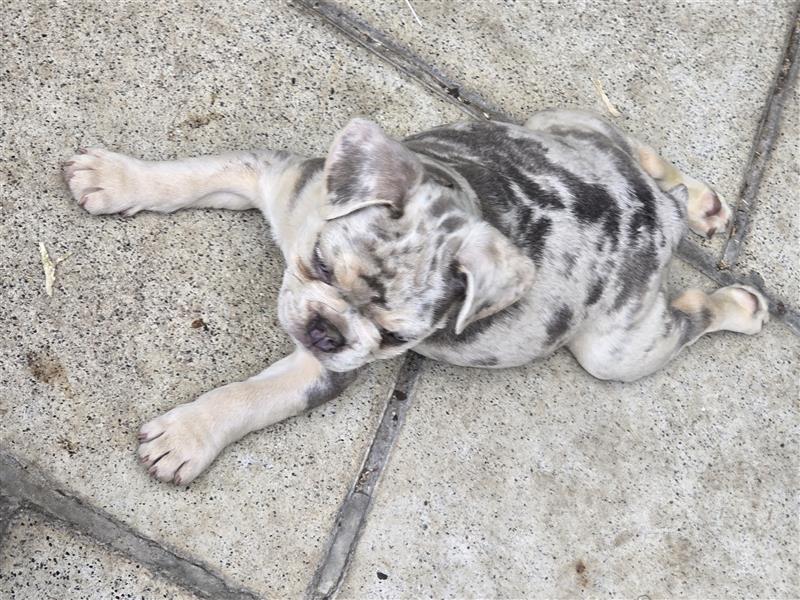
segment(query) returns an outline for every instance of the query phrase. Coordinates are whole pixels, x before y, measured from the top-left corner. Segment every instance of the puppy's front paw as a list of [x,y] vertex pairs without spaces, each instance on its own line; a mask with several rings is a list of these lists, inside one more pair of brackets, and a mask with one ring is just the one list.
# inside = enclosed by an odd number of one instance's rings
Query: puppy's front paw
[[718,233],[722,233],[728,230],[731,220],[732,212],[726,201],[710,187],[696,180],[688,186],[688,220],[690,229],[697,234],[709,238]]
[[98,148],[82,149],[63,165],[63,174],[73,196],[80,206],[92,214],[104,214],[121,213],[125,215],[131,215],[142,209],[137,202],[143,180],[144,162],[130,157]]
[[139,433],[140,444],[138,454],[150,474],[161,481],[171,481],[177,485],[185,485],[195,479],[214,459],[223,447],[215,437],[213,429],[213,419],[208,407],[196,402],[178,406],[161,416],[143,425]]
[[720,289],[711,294],[711,298],[718,321],[716,328],[751,335],[759,332],[769,320],[768,303],[762,294],[752,286],[738,285],[732,285]]

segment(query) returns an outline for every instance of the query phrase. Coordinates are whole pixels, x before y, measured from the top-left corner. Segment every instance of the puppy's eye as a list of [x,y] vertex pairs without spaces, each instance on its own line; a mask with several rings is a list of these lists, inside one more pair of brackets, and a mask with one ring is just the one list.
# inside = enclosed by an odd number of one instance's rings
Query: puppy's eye
[[390,346],[399,345],[405,344],[409,340],[396,332],[391,332],[382,328],[380,330],[381,337],[381,341],[382,345]]
[[332,269],[326,265],[321,256],[318,246],[313,253],[312,264],[315,274],[320,280],[327,284],[331,283],[333,275]]

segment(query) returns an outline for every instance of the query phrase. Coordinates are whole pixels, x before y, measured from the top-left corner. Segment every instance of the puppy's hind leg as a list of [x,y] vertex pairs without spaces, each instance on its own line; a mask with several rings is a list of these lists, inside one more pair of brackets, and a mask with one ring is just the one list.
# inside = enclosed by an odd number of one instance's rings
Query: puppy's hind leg
[[641,166],[657,183],[662,191],[668,192],[679,185],[685,185],[688,191],[688,202],[687,211],[689,226],[695,233],[708,237],[728,229],[731,219],[732,213],[726,202],[706,184],[683,173],[659,155],[655,150],[624,132],[598,115],[592,112],[559,109],[542,111],[531,116],[525,124],[527,128],[538,131],[583,131],[601,135],[627,152],[631,153]]
[[727,230],[731,222],[732,212],[726,201],[706,184],[683,173],[676,167],[656,153],[652,148],[630,138],[635,155],[642,167],[657,183],[662,190],[667,192],[680,185],[686,186],[688,193],[687,212],[689,228],[695,233],[710,238],[716,233],[721,233]]
[[668,304],[663,290],[648,312],[630,328],[621,327],[611,321],[593,327],[575,338],[569,346],[574,356],[589,373],[601,379],[632,381],[652,373],[661,368],[682,350],[706,333],[723,330],[751,334],[759,332],[769,317],[766,299],[756,290],[748,286],[735,285],[722,288],[710,294],[694,289],[689,289]]
[[99,148],[82,149],[64,164],[64,176],[75,200],[91,214],[106,214],[119,213],[131,215],[143,210],[169,213],[184,208],[222,208],[234,210],[244,210],[259,207],[264,185],[275,186],[275,181],[287,167],[300,160],[285,153],[268,151],[242,152],[172,161],[145,161]]

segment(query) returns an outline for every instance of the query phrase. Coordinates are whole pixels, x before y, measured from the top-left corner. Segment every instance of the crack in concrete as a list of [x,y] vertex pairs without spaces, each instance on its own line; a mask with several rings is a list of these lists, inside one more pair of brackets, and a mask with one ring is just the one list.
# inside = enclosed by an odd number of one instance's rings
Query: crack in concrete
[[347,571],[371,506],[374,492],[398,437],[410,405],[413,391],[424,359],[410,351],[406,356],[397,377],[394,388],[386,403],[382,417],[358,474],[338,511],[333,530],[329,538],[324,556],[317,569],[306,592],[306,598],[318,600],[332,598],[338,590]]
[[[385,34],[360,20],[334,4],[325,0],[295,0],[296,5],[313,16],[318,17],[407,76],[449,103],[453,103],[466,113],[475,118],[517,123],[514,118],[492,105],[480,95],[467,89],[418,57],[410,50],[394,42]],[[752,285],[761,291],[769,301],[771,314],[786,324],[794,334],[800,336],[800,311],[765,290],[764,281],[760,274],[754,271],[745,277],[737,275],[730,270],[731,264],[717,259],[686,238],[675,254],[689,265],[716,282],[726,286],[735,283]],[[786,51],[797,53],[797,36],[793,33]],[[793,59],[788,70],[796,76],[799,61]],[[777,128],[778,122],[774,116],[769,121]],[[797,14],[793,26],[797,32]],[[742,240],[746,232],[743,228],[741,235]],[[785,77],[780,81],[789,81]]]
[[235,588],[205,565],[178,555],[164,548],[156,542],[140,535],[95,507],[87,505],[79,498],[61,489],[56,482],[51,481],[31,465],[25,465],[6,452],[0,451],[0,535],[0,542],[11,515],[21,508],[28,508],[64,523],[145,566],[168,581],[183,587],[204,598],[232,600],[256,600],[259,596],[249,591]]
[[508,121],[508,116],[477,93],[466,89],[434,67],[430,65],[380,31],[355,17],[334,4],[323,0],[295,0],[296,5],[310,14],[321,18],[346,36],[375,54],[380,58],[413,79],[435,95],[458,106],[462,111],[477,119]]
[[733,226],[721,256],[720,263],[724,268],[733,268],[736,264],[749,228],[750,216],[755,209],[762,180],[779,132],[782,113],[785,100],[796,81],[800,67],[800,2],[796,6],[786,46],[779,63],[776,75],[767,97],[759,126],[757,130],[740,189],[738,202],[735,210]]
[[5,538],[6,532],[20,509],[20,503],[18,499],[7,495],[2,492],[0,488],[0,546],[1,548]]

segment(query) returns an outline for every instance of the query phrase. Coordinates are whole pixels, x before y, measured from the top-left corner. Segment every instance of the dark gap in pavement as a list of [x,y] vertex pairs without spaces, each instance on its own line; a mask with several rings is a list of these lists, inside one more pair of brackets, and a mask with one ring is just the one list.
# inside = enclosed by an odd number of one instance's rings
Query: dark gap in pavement
[[55,519],[115,550],[134,561],[145,566],[168,581],[185,588],[202,597],[217,600],[255,600],[259,597],[251,592],[233,587],[208,567],[180,556],[164,548],[159,544],[140,535],[96,508],[85,504],[79,498],[60,488],[58,484],[50,480],[31,465],[25,465],[7,453],[0,451],[0,543],[2,543],[4,531],[17,509],[24,508],[31,509],[47,517]]
[[[0,486],[0,549],[5,541],[6,533],[11,522],[13,521],[21,507],[19,499],[4,493]],[[0,472],[0,478],[3,476]]]
[[513,121],[510,117],[475,93],[466,89],[434,67],[428,64],[407,49],[390,39],[387,35],[355,17],[332,3],[322,0],[295,0],[296,4],[314,17],[320,17],[346,36],[375,54],[385,62],[390,64],[437,96],[458,106],[464,112],[475,118],[502,121]]
[[408,352],[400,369],[393,389],[386,403],[382,417],[358,474],[337,513],[324,555],[306,592],[306,597],[319,600],[333,597],[341,585],[356,547],[372,502],[374,492],[381,475],[387,464],[389,455],[396,442],[410,406],[414,388],[424,359],[413,352]]
[[[345,10],[326,0],[295,0],[295,4],[313,16],[319,17],[348,37],[444,100],[457,106],[466,113],[475,118],[517,123],[515,119],[487,101],[479,94],[467,89],[418,57],[413,52],[390,39],[387,35],[350,14]],[[717,283],[728,285],[735,283],[752,285],[761,291],[769,301],[771,314],[786,324],[794,334],[800,336],[800,311],[765,290],[763,277],[757,272],[753,271],[746,276],[736,275],[730,268],[731,264],[717,259],[689,239],[684,239],[675,254],[683,261]],[[788,64],[787,77],[796,77],[799,60],[793,60],[797,53],[797,34],[800,3],[798,4],[786,53],[794,53]],[[782,97],[768,101],[767,109],[781,101]],[[777,117],[772,117],[776,134],[780,113],[779,108]],[[756,173],[748,168],[745,179]],[[760,167],[762,172],[767,160],[765,156]],[[736,210],[737,223],[740,216],[739,206]],[[779,81],[790,81],[779,74]],[[742,239],[746,232],[746,225],[741,232]],[[764,118],[774,113],[767,110]],[[740,206],[747,203],[739,202]]]
[[797,78],[800,67],[800,2],[797,3],[791,24],[787,42],[778,65],[777,71],[766,100],[761,119],[754,140],[740,189],[731,232],[721,255],[720,264],[722,268],[731,268],[735,267],[749,229],[749,220],[758,200],[758,195],[765,170],[774,147],[779,132],[784,103]]

